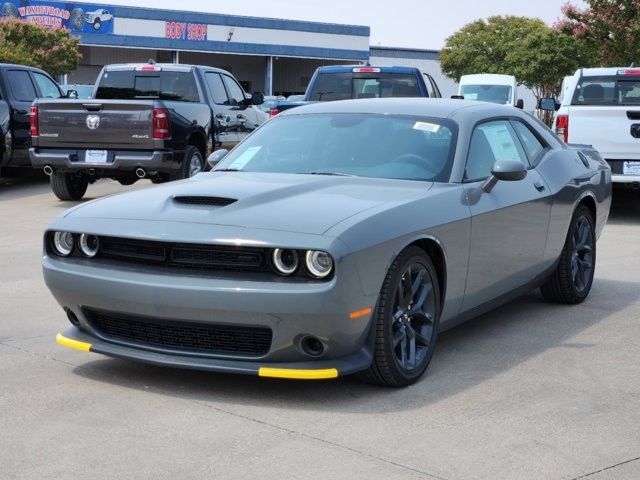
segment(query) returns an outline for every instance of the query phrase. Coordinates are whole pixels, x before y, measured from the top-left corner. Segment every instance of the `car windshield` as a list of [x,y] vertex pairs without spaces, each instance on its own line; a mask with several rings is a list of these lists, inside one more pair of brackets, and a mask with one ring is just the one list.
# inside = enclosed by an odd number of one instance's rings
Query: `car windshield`
[[464,98],[466,100],[473,100],[482,101],[500,104],[510,104],[512,96],[512,87],[507,85],[463,85],[461,88],[460,93]]
[[302,114],[277,117],[270,121],[239,145],[222,160],[215,170],[228,170],[252,172],[341,175],[426,181],[448,181],[454,152],[457,128],[453,121],[440,118],[340,113],[336,114]]

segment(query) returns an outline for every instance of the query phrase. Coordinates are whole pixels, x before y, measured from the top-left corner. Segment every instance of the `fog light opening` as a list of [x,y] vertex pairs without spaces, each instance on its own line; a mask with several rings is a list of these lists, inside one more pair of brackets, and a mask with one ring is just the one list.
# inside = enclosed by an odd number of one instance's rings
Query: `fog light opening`
[[76,327],[80,327],[80,322],[79,320],[73,311],[67,308],[65,309],[69,322]]
[[319,357],[323,355],[325,351],[325,346],[318,338],[311,336],[304,336],[300,342],[300,346],[304,353],[312,357]]

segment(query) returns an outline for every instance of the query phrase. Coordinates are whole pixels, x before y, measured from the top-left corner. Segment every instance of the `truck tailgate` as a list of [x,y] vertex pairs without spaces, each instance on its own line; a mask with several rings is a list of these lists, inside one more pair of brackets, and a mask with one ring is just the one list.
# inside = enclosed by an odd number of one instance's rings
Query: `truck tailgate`
[[38,148],[75,148],[139,150],[153,150],[152,117],[154,105],[153,100],[42,100],[37,100],[39,129]]
[[[574,143],[593,145],[605,159],[640,160],[640,107],[626,106],[570,106],[569,111],[569,142]],[[638,125],[637,138],[633,136],[634,125]]]

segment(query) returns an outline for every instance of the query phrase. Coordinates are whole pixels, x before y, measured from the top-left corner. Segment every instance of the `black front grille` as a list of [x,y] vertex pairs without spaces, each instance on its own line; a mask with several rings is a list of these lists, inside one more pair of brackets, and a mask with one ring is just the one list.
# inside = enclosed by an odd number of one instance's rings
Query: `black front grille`
[[227,246],[221,245],[181,244],[164,242],[146,241],[108,237],[101,237],[99,257],[131,263],[142,263],[169,267],[220,270],[245,271],[261,272],[272,271],[268,262],[267,252],[261,248]]
[[84,309],[85,314],[92,327],[101,335],[108,339],[130,342],[138,345],[192,352],[214,354],[232,354],[254,356],[263,356],[270,350],[272,338],[272,330],[265,327],[253,327],[218,325],[151,318],[118,313]]
[[236,199],[221,197],[205,196],[178,196],[174,197],[174,201],[178,203],[190,205],[215,206],[226,206],[231,204],[237,201]]

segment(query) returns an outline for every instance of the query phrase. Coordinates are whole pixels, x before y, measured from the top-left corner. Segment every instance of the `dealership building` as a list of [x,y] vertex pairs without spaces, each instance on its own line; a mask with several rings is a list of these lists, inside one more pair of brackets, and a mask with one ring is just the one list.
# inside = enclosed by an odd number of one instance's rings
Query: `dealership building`
[[44,25],[64,27],[80,38],[82,57],[81,65],[64,80],[68,83],[94,83],[101,68],[106,64],[154,61],[216,66],[232,72],[248,92],[262,91],[266,94],[303,94],[312,74],[318,66],[338,64],[364,64],[416,66],[434,76],[444,96],[455,93],[455,84],[442,75],[439,67],[437,51],[376,47],[370,47],[370,28],[365,26],[323,23],[144,8],[103,4],[48,2],[37,0],[8,0],[2,3],[1,14]]

